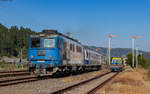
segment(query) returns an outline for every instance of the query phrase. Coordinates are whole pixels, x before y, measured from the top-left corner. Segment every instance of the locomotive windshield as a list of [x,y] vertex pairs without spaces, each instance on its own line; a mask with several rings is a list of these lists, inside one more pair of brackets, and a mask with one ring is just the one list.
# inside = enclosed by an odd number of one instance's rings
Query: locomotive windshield
[[55,40],[53,39],[44,39],[44,48],[54,48],[55,46]]
[[32,38],[31,41],[31,48],[39,48],[40,46],[40,38]]
[[113,59],[112,62],[112,64],[117,64],[117,65],[122,63],[120,59]]

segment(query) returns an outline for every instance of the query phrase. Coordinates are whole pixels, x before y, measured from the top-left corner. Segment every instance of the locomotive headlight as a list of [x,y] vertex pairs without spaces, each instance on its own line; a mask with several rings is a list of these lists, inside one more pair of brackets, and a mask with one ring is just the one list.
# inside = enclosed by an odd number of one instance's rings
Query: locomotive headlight
[[35,56],[30,56],[32,58]]

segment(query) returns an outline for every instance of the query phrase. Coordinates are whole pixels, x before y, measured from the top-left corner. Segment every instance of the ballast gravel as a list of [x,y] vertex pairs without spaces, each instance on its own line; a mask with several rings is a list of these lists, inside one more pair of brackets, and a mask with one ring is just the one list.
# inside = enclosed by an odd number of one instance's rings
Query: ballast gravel
[[9,86],[4,87],[0,87],[0,94],[50,94],[52,92],[56,91],[56,90],[64,88],[76,83],[78,83],[85,80],[92,78],[96,76],[104,73],[108,71],[105,69],[104,69],[102,70],[91,72],[81,74],[70,76],[58,78],[52,78],[44,80],[42,80],[34,82],[20,84]]

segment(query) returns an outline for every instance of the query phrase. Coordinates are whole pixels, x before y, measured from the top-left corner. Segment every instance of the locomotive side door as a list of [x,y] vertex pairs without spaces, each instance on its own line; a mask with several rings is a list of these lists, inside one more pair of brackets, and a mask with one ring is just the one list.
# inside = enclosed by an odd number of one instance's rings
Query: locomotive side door
[[69,64],[70,60],[70,42],[68,40],[67,47],[67,61]]
[[57,46],[59,50],[59,61],[62,66],[63,62],[63,41],[60,37],[59,39],[58,37]]
[[63,65],[66,65],[67,63],[67,43],[64,39],[63,42],[63,48],[62,46],[63,50],[62,48],[63,58]]

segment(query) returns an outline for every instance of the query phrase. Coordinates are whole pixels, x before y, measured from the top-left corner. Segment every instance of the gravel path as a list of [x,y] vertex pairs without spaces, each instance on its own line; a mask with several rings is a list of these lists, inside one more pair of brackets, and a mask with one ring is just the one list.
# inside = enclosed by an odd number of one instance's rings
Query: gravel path
[[103,74],[103,73],[107,71],[105,70],[101,70],[99,71],[91,72],[77,75],[65,77],[63,78],[52,78],[45,80],[35,82],[20,84],[11,86],[3,87],[0,88],[0,94],[51,94],[49,93],[59,89],[66,87],[79,82],[85,80],[96,76],[97,75]]

